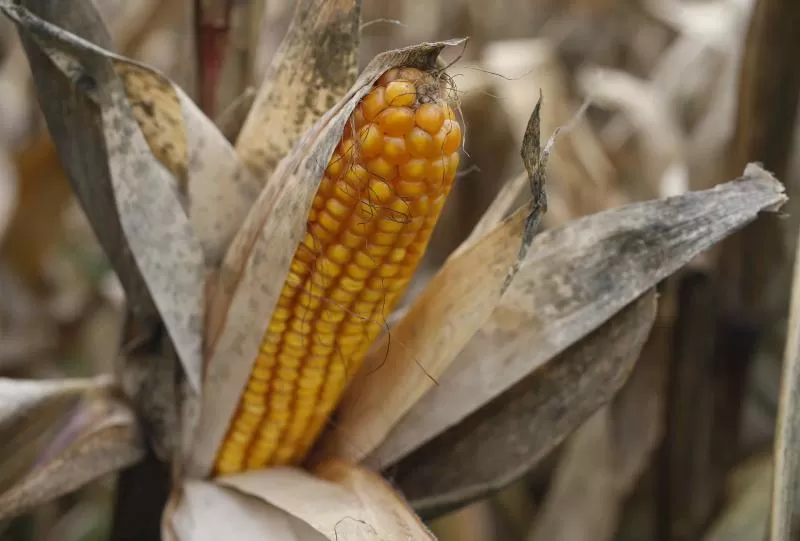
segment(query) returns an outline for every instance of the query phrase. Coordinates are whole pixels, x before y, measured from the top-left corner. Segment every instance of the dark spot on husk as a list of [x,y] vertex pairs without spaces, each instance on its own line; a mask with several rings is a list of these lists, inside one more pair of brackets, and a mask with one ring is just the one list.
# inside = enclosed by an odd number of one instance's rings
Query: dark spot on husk
[[92,93],[96,90],[97,86],[97,82],[94,77],[85,72],[80,72],[77,76],[74,81],[74,83],[77,89],[85,93]]

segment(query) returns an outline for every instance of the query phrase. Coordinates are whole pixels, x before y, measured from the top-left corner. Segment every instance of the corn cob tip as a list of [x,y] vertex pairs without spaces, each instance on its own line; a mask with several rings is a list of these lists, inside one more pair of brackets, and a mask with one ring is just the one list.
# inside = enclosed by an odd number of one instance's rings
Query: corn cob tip
[[462,133],[446,95],[447,88],[440,77],[414,68],[402,67],[386,71],[354,110],[330,159],[308,215],[306,237],[298,247],[245,391],[216,458],[216,475],[269,466],[302,462],[335,408],[341,394],[384,325],[385,319],[407,285],[421,258],[453,182],[458,167]]

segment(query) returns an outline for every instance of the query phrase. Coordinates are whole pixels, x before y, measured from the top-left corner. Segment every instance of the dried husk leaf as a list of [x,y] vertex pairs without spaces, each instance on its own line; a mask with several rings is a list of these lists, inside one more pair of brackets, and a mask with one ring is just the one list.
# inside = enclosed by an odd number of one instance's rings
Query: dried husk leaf
[[244,162],[263,182],[267,182],[282,158],[287,155],[304,133],[326,112],[335,106],[354,84],[357,74],[357,53],[360,35],[360,0],[302,0],[296,3],[295,13],[287,35],[275,53],[236,143],[236,151]]
[[370,471],[338,460],[320,463],[311,473],[295,468],[272,468],[217,478],[216,482],[259,498],[289,515],[306,523],[330,541],[357,539],[381,541],[432,540],[433,536],[398,493],[380,476]]
[[96,378],[88,380],[23,381],[0,379],[0,435],[6,443],[0,453],[0,520],[12,517],[42,503],[67,493],[98,477],[133,464],[143,456],[144,446],[134,414],[127,406],[116,398],[113,386],[107,378]]
[[379,445],[399,419],[436,383],[439,377],[489,316],[518,271],[520,262],[524,259],[546,205],[544,187],[547,150],[542,151],[540,144],[540,99],[530,116],[521,151],[533,195],[530,201],[478,241],[451,257],[415,300],[401,321],[378,341],[367,356],[363,367],[346,392],[337,411],[336,426],[324,439],[317,457],[336,457],[355,462],[359,461]]
[[[179,194],[173,187],[173,173],[154,156],[136,120],[124,87],[114,68],[125,62],[90,43],[37,17],[23,7],[3,4],[0,9],[15,22],[20,30],[61,72],[52,76],[61,78],[65,77],[97,107],[93,121],[101,126],[102,139],[92,151],[103,150],[120,222],[136,265],[144,279],[183,364],[188,380],[197,393],[200,388],[202,360],[205,272],[203,249],[187,216],[182,209]],[[182,156],[179,149],[175,154],[167,152],[166,157]],[[63,137],[77,138],[76,133],[69,131]]]
[[656,295],[650,291],[620,311],[599,328],[523,380],[460,424],[440,436],[392,468],[396,481],[417,511],[427,516],[437,515],[504,486],[526,473],[586,420],[596,410],[611,399],[626,380],[634,366],[655,318]]
[[258,498],[215,483],[198,480],[188,480],[183,483],[180,492],[173,493],[173,498],[168,504],[162,519],[162,537],[167,541],[215,541],[229,537],[232,531],[236,531],[236,539],[242,541],[322,541],[326,538],[306,524]]
[[411,66],[429,70],[434,67],[440,51],[448,45],[457,45],[459,40],[419,45],[381,54],[371,62],[345,97],[310,129],[275,172],[275,181],[268,184],[251,210],[225,257],[209,311],[206,335],[208,349],[204,393],[208,400],[204,403],[196,442],[192,445],[190,462],[193,475],[202,476],[207,474],[248,378],[293,256],[305,233],[306,218],[326,165],[343,132],[347,120],[357,104],[383,72],[395,66]]
[[[433,387],[397,425],[371,458],[369,463],[388,466],[472,413],[598,327],[624,306],[719,240],[756,218],[760,211],[776,209],[786,200],[782,185],[763,169],[750,163],[741,178],[710,190],[659,200],[629,205],[589,216],[557,229],[546,231],[535,238],[520,271],[487,322]],[[342,433],[342,439],[364,449],[370,442],[355,420]],[[424,325],[446,328],[447,322],[428,319]]]

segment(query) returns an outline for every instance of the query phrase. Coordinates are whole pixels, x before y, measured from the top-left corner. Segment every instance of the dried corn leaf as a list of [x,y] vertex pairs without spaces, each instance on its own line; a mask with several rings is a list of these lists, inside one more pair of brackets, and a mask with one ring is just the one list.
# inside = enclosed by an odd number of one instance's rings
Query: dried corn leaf
[[[61,80],[65,76],[79,92],[94,104],[82,103],[101,127],[102,138],[90,152],[103,152],[105,163],[100,171],[106,171],[125,238],[175,346],[193,389],[199,392],[202,366],[202,328],[204,309],[205,266],[202,245],[181,205],[179,190],[174,187],[175,175],[187,161],[186,148],[174,134],[180,133],[178,117],[153,116],[160,122],[150,125],[137,123],[135,119],[150,110],[146,103],[139,104],[139,116],[134,112],[138,107],[128,101],[132,86],[150,87],[160,99],[169,100],[168,86],[158,86],[160,81],[154,73],[117,57],[68,32],[41,20],[23,7],[0,3],[0,8],[30,41],[29,55],[34,47],[62,72],[52,76]],[[56,144],[63,144],[63,139],[78,138],[78,133],[72,129],[55,136]],[[141,76],[128,81],[127,89],[116,70]],[[173,131],[161,148],[153,139],[165,131]],[[154,148],[165,151],[157,157],[150,150]],[[103,222],[94,224],[96,230],[107,225]],[[200,126],[187,123],[187,127],[201,130]],[[149,142],[145,135],[148,130],[153,130]],[[38,87],[49,84],[38,80]],[[206,120],[206,126],[216,129]]]
[[313,126],[275,172],[275,181],[265,187],[226,255],[209,312],[206,336],[208,346],[204,404],[196,442],[192,447],[192,468],[195,475],[202,476],[207,474],[248,378],[293,256],[305,233],[306,218],[326,165],[343,132],[346,121],[359,101],[383,72],[395,66],[408,66],[429,69],[434,67],[440,51],[448,45],[457,45],[459,40],[421,45],[384,53],[375,58],[343,99]]
[[[398,424],[372,457],[372,463],[384,466],[391,464],[469,415],[598,327],[624,306],[719,240],[756,218],[760,211],[776,209],[785,201],[782,185],[760,167],[750,164],[741,178],[714,189],[660,200],[634,204],[600,213],[575,221],[563,227],[545,232],[535,238],[520,271],[484,327],[473,337],[435,387],[430,390]],[[369,438],[354,436],[364,433],[355,421],[341,437],[361,448],[368,447]],[[424,326],[446,328],[447,323],[435,317],[422,322]]]
[[528,471],[603,404],[610,400],[625,381],[635,364],[655,318],[655,296],[651,291],[626,307],[598,329],[522,381],[459,425],[448,431],[396,466],[396,481],[417,510],[427,516],[439,513],[504,486]]
[[134,414],[121,402],[114,397],[114,389],[107,378],[97,378],[89,380],[18,381],[0,378],[0,437],[8,443],[0,448],[0,520],[14,516],[32,507],[67,493],[100,476],[131,465],[142,457],[144,448]]
[[174,494],[173,499],[168,505],[162,520],[162,537],[167,541],[215,541],[229,537],[232,531],[236,531],[236,539],[240,541],[322,541],[326,538],[303,522],[266,503],[257,497],[244,494],[237,490],[206,481],[190,480],[184,482],[180,492]]
[[441,270],[431,279],[400,322],[373,347],[338,408],[336,426],[323,441],[320,456],[345,458],[350,461],[359,461],[379,445],[397,422],[436,382],[439,377],[489,316],[518,271],[520,262],[524,259],[546,205],[544,186],[547,150],[542,151],[540,144],[540,99],[529,119],[521,151],[533,197],[529,202],[478,241],[449,259]]
[[294,17],[287,34],[273,58],[236,143],[237,153],[246,164],[265,184],[281,159],[286,156],[299,139],[325,112],[334,107],[353,85],[357,74],[357,52],[360,34],[360,0],[301,0],[296,4]]
[[[222,257],[223,253],[260,190],[260,184],[240,165],[233,148],[215,126],[180,88],[158,71],[100,48],[76,41],[72,35],[52,36],[62,42],[61,48],[75,48],[74,56],[84,71],[80,75],[96,81],[97,88],[84,89],[91,99],[100,99],[99,94],[109,94],[109,103],[101,103],[101,114],[105,115],[111,113],[106,109],[119,108],[118,114],[135,120],[152,154],[171,175],[166,176],[166,186],[171,186],[182,204],[209,263],[216,264]],[[127,104],[113,104],[110,97],[124,88]]]
[[217,482],[245,493],[260,498],[265,502],[306,523],[330,541],[357,539],[380,541],[395,541],[435,539],[402,498],[386,481],[376,474],[362,468],[335,460],[321,463],[312,474],[296,468],[273,468],[218,478]]
[[[47,121],[49,131],[57,145],[59,158],[105,252],[109,258],[127,294],[128,306],[138,317],[156,319],[157,312],[122,230],[112,187],[104,140],[96,113],[88,99],[74,88],[26,33],[22,31],[21,38],[32,72],[39,104]],[[88,1],[74,1],[68,5],[56,0],[25,0],[19,4],[28,8],[44,20],[58,20],[61,27],[106,48],[111,47],[111,39],[94,5]],[[0,0],[0,9],[23,9],[11,6],[6,0]]]

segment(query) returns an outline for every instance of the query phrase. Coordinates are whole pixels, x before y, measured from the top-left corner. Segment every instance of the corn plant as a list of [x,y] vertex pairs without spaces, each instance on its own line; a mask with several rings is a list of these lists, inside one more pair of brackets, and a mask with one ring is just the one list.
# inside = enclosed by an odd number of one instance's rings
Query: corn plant
[[433,539],[423,520],[482,497],[524,475],[617,393],[633,369],[656,316],[657,285],[701,252],[786,200],[780,182],[751,163],[739,178],[712,189],[618,207],[543,232],[547,157],[558,135],[542,144],[538,120],[544,96],[531,113],[520,153],[523,174],[507,183],[470,235],[404,309],[393,310],[406,291],[458,171],[463,138],[481,127],[462,124],[456,87],[439,55],[462,44],[462,40],[425,43],[379,54],[360,71],[357,67],[361,4],[354,0],[300,0],[288,33],[252,101],[245,120],[230,141],[182,88],[157,70],[114,53],[106,27],[90,1],[1,0],[0,11],[16,25],[32,69],[38,99],[70,182],[126,292],[128,317],[115,375],[85,380],[0,382],[0,429],[6,441],[0,452],[0,518],[8,518],[154,454],[169,467],[169,495],[162,508],[160,529],[163,539],[189,541],[235,536],[248,540]]

